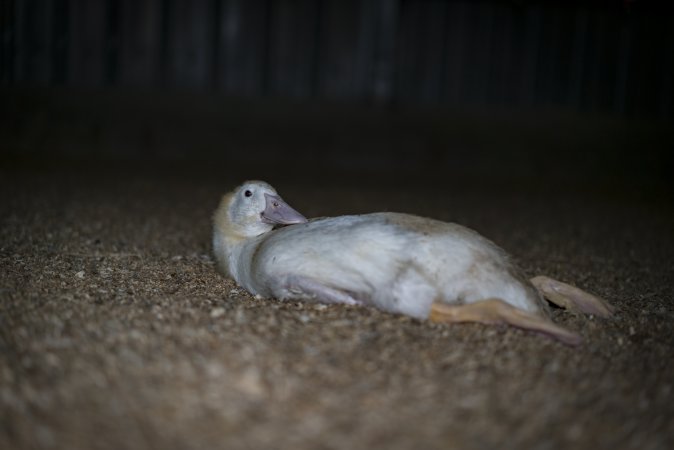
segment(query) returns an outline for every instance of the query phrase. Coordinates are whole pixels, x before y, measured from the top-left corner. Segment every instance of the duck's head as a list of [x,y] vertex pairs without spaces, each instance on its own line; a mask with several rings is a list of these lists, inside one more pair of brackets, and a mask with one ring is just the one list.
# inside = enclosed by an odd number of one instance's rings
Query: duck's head
[[306,218],[283,201],[274,188],[266,182],[260,181],[247,181],[233,191],[224,196],[214,216],[215,225],[222,231],[234,236],[245,238],[253,237],[270,231],[275,225],[287,225],[307,222]]

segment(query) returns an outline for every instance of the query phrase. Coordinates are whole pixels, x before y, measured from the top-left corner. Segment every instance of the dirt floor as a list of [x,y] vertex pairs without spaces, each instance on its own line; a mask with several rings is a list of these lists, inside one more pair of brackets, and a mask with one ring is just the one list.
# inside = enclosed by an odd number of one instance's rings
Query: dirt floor
[[665,200],[611,193],[547,193],[530,186],[508,189],[442,187],[330,181],[321,184],[270,178],[287,201],[308,216],[395,210],[462,223],[480,231],[513,254],[528,275],[545,274],[576,284],[609,300],[620,310],[612,320],[576,316],[555,309],[553,320],[582,334],[585,344],[575,349],[521,330],[472,324],[445,326],[392,315],[365,308],[289,303],[254,298],[216,272],[210,250],[210,217],[221,193],[243,180],[237,173],[224,177],[94,174],[54,170],[4,170],[0,180],[0,449],[62,448],[75,449],[390,448],[601,448],[674,449],[674,210]]

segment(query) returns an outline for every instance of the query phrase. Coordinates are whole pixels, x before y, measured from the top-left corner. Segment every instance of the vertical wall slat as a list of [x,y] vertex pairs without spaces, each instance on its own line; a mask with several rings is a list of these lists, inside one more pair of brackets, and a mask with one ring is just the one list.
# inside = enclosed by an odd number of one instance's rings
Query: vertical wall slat
[[374,37],[373,71],[372,76],[372,92],[375,100],[381,102],[389,102],[392,98],[394,90],[394,82],[396,39],[396,35],[398,22],[398,15],[400,7],[399,0],[380,0],[376,6],[379,13],[376,17],[376,33]]
[[541,21],[542,25],[540,36],[541,44],[537,56],[539,62],[538,67],[536,72],[537,76],[535,86],[533,86],[535,103],[541,105],[547,105],[554,104],[556,96],[555,92],[560,83],[558,75],[560,71],[559,63],[562,53],[560,37],[561,17],[561,11],[557,8],[553,8],[542,11],[542,17]]
[[170,83],[178,87],[185,87],[200,88],[208,84],[210,74],[212,52],[211,47],[213,43],[210,39],[212,23],[209,19],[209,0],[193,0],[188,2],[182,1],[173,2],[169,15],[169,41],[167,75]]
[[465,2],[451,2],[448,6],[446,17],[446,25],[447,29],[445,37],[446,40],[445,49],[446,54],[445,59],[444,101],[451,105],[456,105],[460,103],[462,99],[463,83],[463,74],[465,71],[465,64],[466,42],[468,39],[466,27],[466,20],[467,6]]
[[491,36],[491,52],[489,58],[490,62],[487,86],[488,88],[487,96],[489,104],[501,105],[505,103],[506,99],[506,94],[509,90],[508,69],[512,63],[512,47],[513,43],[512,14],[512,6],[508,5],[499,4],[494,6],[495,8],[494,14],[500,19],[494,20]]
[[20,40],[22,48],[19,73],[22,80],[31,84],[40,85],[45,85],[49,83],[51,76],[51,48],[50,44],[51,30],[51,1],[25,0],[21,3],[21,35]]
[[609,112],[613,111],[613,86],[615,86],[618,73],[620,50],[620,17],[614,12],[603,11],[602,15],[604,19],[604,30],[602,34],[603,49],[598,60],[599,65],[598,88],[598,106],[600,111],[605,112]]
[[354,61],[353,78],[353,92],[357,97],[362,98],[369,96],[372,92],[372,83],[374,68],[374,58],[376,42],[376,31],[377,17],[378,13],[376,0],[365,0],[360,3],[359,20],[357,34],[356,56]]
[[[639,43],[640,47],[638,73],[640,77],[639,84],[638,111],[639,115],[650,116],[657,116],[662,102],[662,80],[663,68],[666,64],[664,51],[667,47],[666,34],[666,26],[672,21],[665,21],[655,15],[655,11],[651,12],[640,17],[642,23]],[[671,62],[672,57],[671,52],[668,56]]]
[[173,8],[173,0],[159,0],[160,4],[159,9],[159,28],[158,63],[158,70],[157,81],[159,85],[166,86],[169,82],[168,69],[170,62],[170,22],[171,12]]
[[316,5],[314,13],[314,23],[311,31],[313,44],[311,51],[311,76],[310,80],[311,88],[310,94],[315,97],[319,94],[321,82],[324,74],[323,70],[324,60],[322,53],[323,43],[325,39],[324,24],[325,15],[324,14],[324,6],[325,0],[316,0]]
[[220,57],[221,53],[221,42],[220,38],[221,32],[221,26],[222,8],[223,0],[211,0],[211,25],[208,39],[211,43],[210,66],[210,72],[208,77],[209,81],[209,87],[212,89],[219,89],[220,85],[222,65]]
[[524,55],[519,88],[519,103],[528,107],[534,105],[536,100],[535,94],[538,77],[542,24],[542,10],[540,5],[532,5],[526,12],[525,36],[524,40],[523,57]]
[[4,2],[0,2],[0,84],[5,84],[9,82],[7,75],[8,66],[7,55],[7,46],[10,22],[7,17],[7,11],[11,2],[9,0]]
[[570,104],[576,109],[580,109],[582,101],[583,88],[582,90],[585,69],[587,47],[586,43],[589,25],[589,11],[585,8],[579,8],[576,12],[574,20],[574,27],[571,63],[569,66],[569,85],[567,93],[567,97]]
[[218,47],[217,56],[219,67],[217,85],[225,92],[231,94],[243,91],[243,85],[247,75],[245,70],[244,61],[244,36],[243,31],[244,25],[244,13],[243,4],[246,0],[226,0],[220,9],[219,22]]
[[632,39],[632,23],[626,19],[622,21],[619,33],[618,48],[619,55],[618,58],[617,72],[613,89],[613,109],[622,115],[626,112],[627,100],[627,88],[631,63],[632,57],[631,51]]
[[118,0],[107,0],[105,7],[105,39],[104,43],[105,47],[105,52],[104,83],[108,85],[113,85],[118,81],[119,71],[120,39],[120,9]]
[[294,97],[306,97],[311,95],[314,64],[313,58],[316,54],[314,47],[319,44],[314,40],[318,9],[314,0],[285,0],[276,2],[272,18],[270,42],[270,94]]
[[572,63],[573,57],[573,39],[574,17],[572,9],[561,6],[556,10],[559,15],[558,24],[558,29],[554,39],[559,40],[558,49],[558,57],[553,63],[553,77],[555,81],[553,87],[552,100],[555,105],[562,107],[567,107],[566,98],[570,83],[570,73],[568,69]]
[[661,76],[659,82],[659,91],[658,113],[660,117],[666,117],[671,115],[674,104],[674,18],[670,17],[665,26],[665,37],[663,40],[662,51],[658,53],[659,59],[663,61],[661,68]]
[[105,69],[105,20],[106,2],[102,0],[71,0],[69,8],[71,31],[71,38],[69,42],[69,84],[76,86],[98,86],[103,85]]
[[587,102],[587,106],[590,111],[596,111],[601,109],[601,78],[602,62],[604,58],[607,43],[605,39],[606,20],[600,11],[594,10],[592,15],[593,21],[589,51],[588,53],[589,57],[586,63],[588,68],[587,75],[585,82],[585,90],[584,97]]
[[23,31],[24,27],[25,5],[22,1],[18,0],[13,4],[14,7],[12,12],[13,26],[12,35],[13,41],[12,76],[13,80],[21,82],[25,81],[23,70],[23,62],[26,56],[26,46],[24,41],[25,35]]
[[120,12],[121,20],[119,34],[120,46],[119,61],[119,83],[124,85],[135,86],[153,85],[160,81],[159,72],[159,60],[161,53],[160,41],[161,37],[161,9],[162,3],[158,0],[147,0],[140,2],[133,0],[122,0],[120,4]]
[[418,29],[420,10],[419,4],[415,2],[404,2],[401,6],[400,31],[398,37],[397,77],[396,84],[397,96],[400,101],[408,101],[414,96],[415,92],[414,86],[418,83],[418,73],[420,68],[418,64],[419,56],[414,50],[418,45],[420,31]]
[[359,52],[361,39],[359,35],[361,16],[361,10],[358,3],[335,0],[327,0],[324,6],[322,22],[324,38],[321,42],[322,70],[318,86],[319,93],[329,98],[353,98],[357,93],[356,84],[357,73],[360,69],[359,60]]
[[242,52],[245,70],[243,84],[243,92],[255,95],[263,95],[269,93],[269,64],[271,19],[273,15],[273,0],[260,2],[245,2],[246,7],[244,17],[244,32]]
[[253,96],[262,95],[268,87],[269,53],[269,25],[271,24],[272,2],[259,0],[223,0],[219,9],[218,24],[215,31],[217,43],[213,53],[216,59],[217,68],[217,78],[214,82],[216,86],[224,92],[231,95],[246,95]]
[[491,64],[490,60],[492,44],[493,42],[492,37],[495,5],[485,2],[479,3],[475,6],[476,33],[473,37],[476,44],[475,50],[475,66],[471,75],[472,85],[472,98],[475,103],[479,105],[485,105],[488,101],[488,84]]
[[53,0],[52,15],[51,20],[52,24],[51,29],[51,83],[58,85],[66,83],[69,77],[70,55],[70,5],[69,0]]
[[0,43],[0,81],[4,84],[9,84],[15,80],[15,71],[16,39],[16,0],[8,0],[0,3],[0,39],[3,39]]
[[399,32],[397,43],[396,74],[396,96],[404,101],[418,101],[424,103],[437,103],[441,101],[446,73],[446,49],[445,22],[447,18],[447,3],[442,1],[430,1],[421,3],[413,2],[403,2],[401,6]]

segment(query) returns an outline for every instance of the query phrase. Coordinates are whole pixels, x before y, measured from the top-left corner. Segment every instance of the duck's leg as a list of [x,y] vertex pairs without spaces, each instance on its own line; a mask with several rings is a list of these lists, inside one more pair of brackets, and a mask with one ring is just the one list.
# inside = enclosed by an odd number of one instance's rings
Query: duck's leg
[[580,336],[555,324],[544,318],[517,308],[499,299],[487,299],[464,305],[450,305],[437,301],[432,304],[429,319],[434,322],[452,323],[473,322],[488,324],[505,324],[546,335],[568,345],[578,345],[583,340]]
[[551,302],[563,308],[573,311],[579,311],[588,314],[593,314],[605,318],[611,316],[614,311],[614,307],[604,300],[600,298],[573,286],[545,276],[538,276],[531,279],[530,281],[543,296]]

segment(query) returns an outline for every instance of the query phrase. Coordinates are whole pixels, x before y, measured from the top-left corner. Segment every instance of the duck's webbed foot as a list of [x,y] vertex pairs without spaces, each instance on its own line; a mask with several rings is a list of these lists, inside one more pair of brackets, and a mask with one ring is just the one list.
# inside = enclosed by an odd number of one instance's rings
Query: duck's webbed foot
[[325,285],[310,278],[295,275],[286,277],[283,283],[283,290],[288,293],[282,297],[287,298],[301,298],[307,300],[312,300],[323,303],[339,303],[351,305],[358,305],[362,303],[358,300],[351,293]]
[[614,307],[604,300],[600,298],[573,286],[545,276],[538,276],[531,279],[530,281],[541,294],[545,298],[556,305],[571,311],[579,311],[586,314],[593,314],[603,318],[610,317],[614,311]]
[[583,340],[580,336],[555,324],[544,318],[515,307],[499,299],[487,299],[464,305],[450,305],[437,301],[432,304],[429,319],[434,322],[447,323],[476,322],[486,324],[505,324],[526,330],[540,333],[553,338],[567,345],[578,345]]

